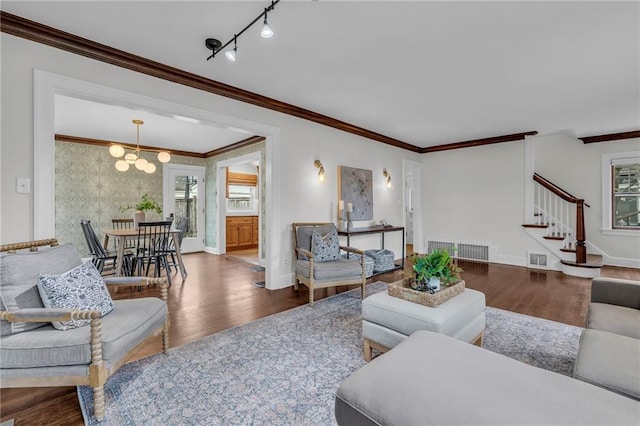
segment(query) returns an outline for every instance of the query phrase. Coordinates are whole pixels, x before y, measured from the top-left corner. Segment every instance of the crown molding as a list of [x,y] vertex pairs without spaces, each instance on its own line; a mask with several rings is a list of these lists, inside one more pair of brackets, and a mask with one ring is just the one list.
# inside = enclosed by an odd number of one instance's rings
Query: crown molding
[[204,156],[206,158],[212,157],[241,148],[255,144],[264,141],[266,137],[260,136],[252,136],[227,146],[220,148],[205,153]]
[[[55,141],[60,142],[66,142],[83,144],[106,147],[116,144],[121,145],[127,149],[135,149],[136,145],[130,143],[106,140],[67,135],[59,134],[55,134]],[[161,149],[156,147],[141,145],[139,145],[141,151],[150,152],[157,152],[162,151],[170,153],[172,155],[178,155],[199,158],[205,158],[205,154],[187,151],[165,149]]]
[[499,136],[479,139],[433,146],[420,149],[420,154],[449,150],[465,148],[507,142],[521,140],[526,136],[535,135],[539,132],[536,131],[525,132]]
[[[221,148],[204,153],[200,153],[188,151],[161,149],[156,147],[141,145],[139,146],[141,151],[150,152],[158,152],[162,151],[170,153],[172,155],[177,155],[198,158],[208,158],[261,142],[266,139],[262,136],[252,136]],[[118,144],[128,149],[135,149],[136,145],[128,143],[115,141],[106,140],[59,134],[55,134],[55,141],[84,144],[97,146],[108,147],[114,144]]]
[[586,144],[602,142],[619,140],[635,138],[640,138],[640,130],[631,131],[618,133],[609,134],[594,136],[582,137],[577,139],[582,140],[584,144]]

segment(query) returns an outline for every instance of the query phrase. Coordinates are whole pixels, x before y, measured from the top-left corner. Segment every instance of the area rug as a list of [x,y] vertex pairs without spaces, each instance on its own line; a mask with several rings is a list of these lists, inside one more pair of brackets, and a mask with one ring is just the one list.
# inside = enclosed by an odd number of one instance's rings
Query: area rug
[[[104,422],[97,422],[93,415],[92,393],[90,387],[77,387],[85,424],[92,425],[235,425],[331,425],[336,423],[333,413],[335,391],[341,382],[355,370],[364,365],[361,338],[361,301],[358,289],[315,302],[313,308],[306,305],[222,332],[154,356],[125,365],[105,385],[107,413]],[[577,352],[580,328],[487,307],[487,325],[485,335],[485,348],[536,366],[569,375]],[[367,286],[367,294],[386,290],[386,283],[375,283]]]

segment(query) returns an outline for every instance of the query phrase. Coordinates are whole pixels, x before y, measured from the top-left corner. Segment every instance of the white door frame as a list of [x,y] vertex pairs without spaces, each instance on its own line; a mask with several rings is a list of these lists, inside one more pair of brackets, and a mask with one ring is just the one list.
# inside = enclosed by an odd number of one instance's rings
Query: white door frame
[[[261,163],[261,152],[257,151],[251,153],[217,162],[216,177],[217,175],[217,204],[218,208],[217,215],[217,240],[218,254],[226,254],[226,177],[225,168],[235,164],[251,162],[257,161],[259,169],[257,187],[259,190],[259,198],[263,198],[261,191],[261,171],[263,166]],[[261,257],[262,239],[262,204],[258,209],[258,261],[261,266],[265,266],[265,259]],[[264,194],[264,198],[268,198],[268,194]]]
[[266,162],[265,166],[266,180],[266,213],[269,219],[265,224],[265,280],[267,289],[281,288],[291,284],[286,280],[290,272],[285,272],[281,266],[280,241],[280,128],[253,121],[225,115],[213,111],[200,109],[139,94],[44,71],[34,68],[33,85],[34,106],[33,111],[34,158],[33,215],[34,228],[33,233],[34,239],[50,238],[55,232],[55,95],[59,94],[83,98],[97,102],[126,106],[130,108],[146,108],[159,113],[183,115],[228,128],[243,129],[255,134],[264,136],[266,140]]
[[171,213],[175,214],[175,176],[193,175],[197,176],[200,181],[198,186],[197,197],[198,208],[196,228],[197,238],[184,236],[181,253],[187,253],[204,251],[205,243],[206,196],[205,185],[205,167],[201,166],[186,165],[171,163],[165,163],[163,166],[163,211],[166,216]]
[[[406,185],[407,175],[411,171],[413,175],[413,209],[414,213],[413,218],[413,246],[414,252],[421,253],[426,253],[426,248],[424,245],[423,228],[422,219],[423,221],[422,206],[422,163],[416,161],[403,159],[403,189]],[[409,201],[406,197],[406,191],[403,191],[403,212],[405,212]],[[403,214],[403,223],[406,228],[406,214]]]

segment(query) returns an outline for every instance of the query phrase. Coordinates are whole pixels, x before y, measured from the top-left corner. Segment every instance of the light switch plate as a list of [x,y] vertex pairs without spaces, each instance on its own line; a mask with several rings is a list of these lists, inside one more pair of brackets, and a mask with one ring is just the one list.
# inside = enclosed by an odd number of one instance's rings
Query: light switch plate
[[31,191],[30,178],[17,178],[16,185],[16,192],[18,193],[25,194],[29,194]]

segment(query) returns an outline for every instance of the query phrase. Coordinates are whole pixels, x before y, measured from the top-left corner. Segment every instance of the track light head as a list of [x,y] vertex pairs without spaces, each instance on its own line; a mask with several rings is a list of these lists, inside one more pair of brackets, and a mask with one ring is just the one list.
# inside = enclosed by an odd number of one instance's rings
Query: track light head
[[229,61],[234,62],[236,61],[237,45],[237,35],[234,35],[234,40],[233,38],[234,44],[234,48],[225,52],[225,56]]
[[225,54],[225,56],[229,61],[234,62],[236,61],[236,54],[237,48],[234,47],[234,49],[226,51]]
[[272,29],[270,27],[265,19],[262,30],[261,31],[261,37],[264,38],[269,38],[273,37],[274,33]]
[[273,37],[274,33],[270,26],[268,25],[267,16],[268,9],[265,8],[264,15],[264,19],[263,26],[261,32],[261,37],[264,38],[269,38]]

